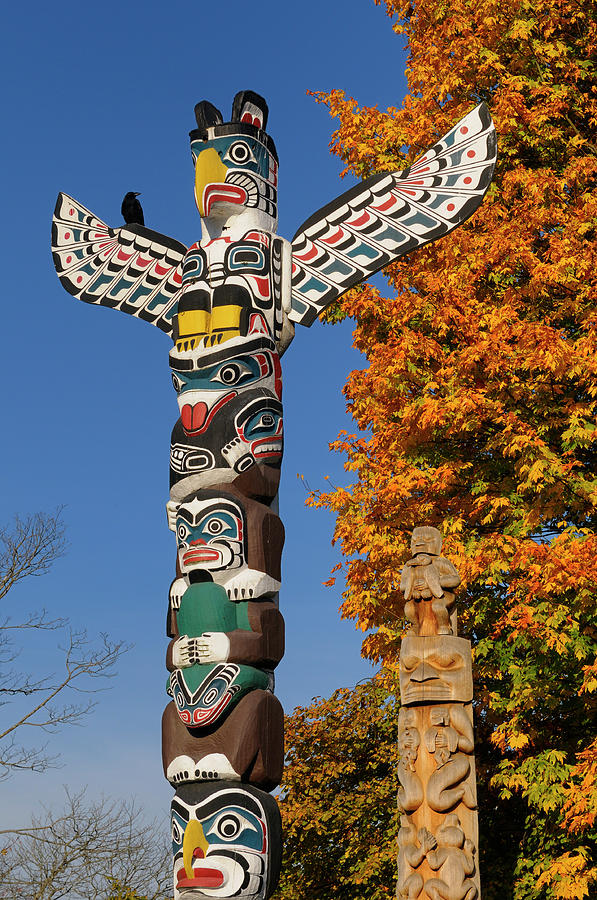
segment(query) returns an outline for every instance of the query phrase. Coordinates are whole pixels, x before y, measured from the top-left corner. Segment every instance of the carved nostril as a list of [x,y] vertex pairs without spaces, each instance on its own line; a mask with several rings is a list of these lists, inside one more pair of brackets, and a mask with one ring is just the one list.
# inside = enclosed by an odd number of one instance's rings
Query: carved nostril
[[422,682],[435,679],[438,677],[437,672],[430,666],[424,663],[422,663],[415,669],[410,678],[411,681],[418,682]]

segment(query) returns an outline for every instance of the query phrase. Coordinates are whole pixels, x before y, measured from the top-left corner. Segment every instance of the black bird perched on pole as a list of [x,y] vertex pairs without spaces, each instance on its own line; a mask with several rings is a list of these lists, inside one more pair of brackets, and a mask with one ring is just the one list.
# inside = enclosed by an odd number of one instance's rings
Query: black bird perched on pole
[[141,204],[137,199],[139,192],[128,192],[124,197],[121,207],[121,212],[126,224],[139,224],[144,226],[144,219],[143,210]]

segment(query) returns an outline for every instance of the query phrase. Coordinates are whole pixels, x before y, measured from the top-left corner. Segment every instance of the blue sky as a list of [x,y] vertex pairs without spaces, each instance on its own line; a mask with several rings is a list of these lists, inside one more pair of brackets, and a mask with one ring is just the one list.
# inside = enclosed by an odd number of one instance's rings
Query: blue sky
[[[255,6],[233,0],[219,6],[177,0],[47,4],[34,0],[5,12],[1,55],[4,121],[2,238],[4,270],[1,346],[3,439],[0,445],[1,518],[63,506],[70,547],[48,576],[23,583],[6,597],[8,615],[43,607],[93,634],[104,632],[135,645],[119,666],[118,676],[85,726],[51,738],[51,749],[62,754],[63,768],[41,775],[23,774],[0,786],[1,825],[23,824],[41,801],[58,802],[64,784],[110,795],[135,794],[152,814],[166,814],[171,791],[161,772],[159,722],[165,704],[164,627],[168,585],[173,575],[175,544],[165,522],[170,431],[178,413],[167,362],[170,340],[156,328],[116,312],[82,304],[63,291],[54,272],[50,252],[50,220],[58,190],[71,194],[112,226],[121,224],[120,203],[126,190],[141,191],[147,226],[189,244],[200,236],[200,222],[194,205],[188,131],[194,126],[193,107],[201,98],[210,100],[228,116],[234,93],[247,88],[265,95],[270,108],[269,129],[280,154],[279,232],[288,239],[308,216],[354,182],[338,178],[342,165],[327,149],[335,121],[305,91],[342,88],[362,105],[397,106],[405,93],[406,53],[383,11],[370,0],[305,0],[295,5],[264,0]],[[361,635],[339,617],[340,589],[321,586],[340,556],[330,545],[334,520],[326,512],[306,509],[303,476],[312,489],[349,480],[340,459],[327,448],[341,428],[352,429],[341,390],[349,370],[360,365],[348,324],[328,328],[317,323],[310,329],[297,328],[295,341],[283,360],[286,445],[279,506],[286,529],[281,606],[287,625],[287,653],[278,670],[277,693],[287,710],[367,676],[373,669],[360,658]],[[22,662],[51,672],[60,659],[50,641],[26,647]]]

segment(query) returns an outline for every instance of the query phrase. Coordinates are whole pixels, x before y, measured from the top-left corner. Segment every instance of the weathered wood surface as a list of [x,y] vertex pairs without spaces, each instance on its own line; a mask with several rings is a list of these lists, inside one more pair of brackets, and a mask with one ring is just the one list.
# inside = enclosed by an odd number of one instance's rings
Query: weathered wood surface
[[401,585],[405,598],[404,613],[411,627],[402,641],[399,666],[401,705],[398,726],[399,763],[398,767],[400,819],[397,896],[403,900],[475,900],[481,896],[478,863],[478,829],[472,705],[473,687],[470,642],[456,636],[455,589],[461,581],[453,565],[440,556],[442,538],[436,528],[424,527],[414,529],[411,547],[413,556],[403,569]]

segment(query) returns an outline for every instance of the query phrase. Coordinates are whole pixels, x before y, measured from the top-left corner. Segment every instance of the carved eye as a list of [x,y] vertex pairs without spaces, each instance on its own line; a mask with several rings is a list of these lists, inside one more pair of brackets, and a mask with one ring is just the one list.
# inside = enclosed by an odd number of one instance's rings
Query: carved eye
[[173,817],[171,831],[172,841],[177,844],[180,844],[182,840],[182,833],[179,825],[177,821]]
[[406,655],[402,657],[402,668],[407,671],[412,671],[416,668],[420,661],[419,657],[415,656],[406,656]]
[[185,385],[185,384],[176,374],[172,374],[172,382],[174,389],[179,394]]
[[257,831],[257,828],[243,816],[239,813],[226,812],[218,817],[207,833],[209,835],[213,834],[225,841],[234,841],[244,830]]
[[246,432],[248,436],[252,436],[259,432],[271,432],[276,426],[279,419],[273,414],[269,412],[263,412],[262,414],[249,421],[246,428]]
[[177,526],[177,536],[180,541],[185,541],[188,536],[190,532],[189,528],[183,522],[179,522]]
[[219,535],[228,527],[226,522],[222,518],[214,517],[209,520],[206,526],[206,530],[212,535]]
[[234,262],[238,264],[251,265],[261,265],[263,261],[263,254],[259,249],[249,248],[241,248],[234,251],[233,258]]
[[430,655],[428,662],[437,668],[446,669],[454,668],[461,665],[463,661],[463,659],[461,655],[457,653],[443,652],[436,652]]
[[203,259],[198,255],[186,256],[186,258],[183,267],[183,281],[185,281],[198,278],[201,274],[203,269]]
[[238,165],[242,165],[248,162],[254,162],[256,161],[251,149],[247,143],[241,140],[232,143],[224,157],[224,161],[228,160]]
[[234,247],[229,251],[228,260],[228,264],[231,269],[250,270],[263,270],[266,265],[266,260],[264,252],[260,247],[242,246]]
[[251,369],[243,363],[237,361],[224,364],[210,380],[219,382],[228,386],[232,386],[238,384],[247,379],[247,377],[252,375]]

